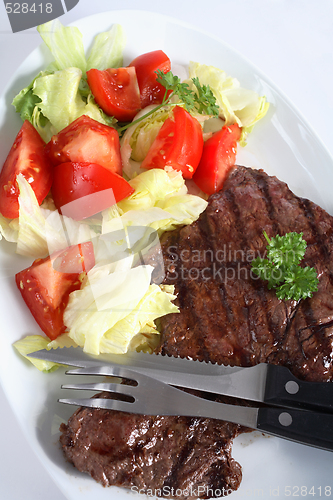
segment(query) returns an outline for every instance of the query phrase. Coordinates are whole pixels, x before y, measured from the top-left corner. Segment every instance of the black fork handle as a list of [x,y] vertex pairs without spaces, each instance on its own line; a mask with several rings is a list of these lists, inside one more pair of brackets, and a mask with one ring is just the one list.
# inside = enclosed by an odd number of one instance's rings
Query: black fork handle
[[318,410],[333,413],[333,383],[329,382],[312,382],[302,381],[298,379],[285,367],[273,365],[268,365],[265,391],[264,402],[270,405]]
[[292,409],[278,408],[260,408],[258,412],[257,429],[270,434],[300,443],[320,448],[329,451],[333,451],[333,415],[331,414]]

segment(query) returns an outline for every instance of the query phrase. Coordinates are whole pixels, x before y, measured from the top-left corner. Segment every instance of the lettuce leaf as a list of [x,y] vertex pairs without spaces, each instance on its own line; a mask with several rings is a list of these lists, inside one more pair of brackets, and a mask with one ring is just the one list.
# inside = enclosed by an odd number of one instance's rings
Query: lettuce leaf
[[155,203],[175,194],[186,194],[187,190],[181,172],[171,169],[166,170],[158,169],[150,169],[152,170],[145,171],[136,177],[129,181],[130,185],[136,190],[132,195],[118,203],[118,207],[124,212],[131,210],[135,210],[149,208],[155,206]]
[[52,138],[51,137],[80,116],[84,114],[104,124],[111,125],[115,122],[114,118],[106,115],[96,103],[91,93],[82,83],[82,73],[79,68],[72,67],[53,72],[46,71],[42,72],[24,89],[15,97],[12,103],[20,114],[22,120],[28,119],[34,126],[46,143]]
[[52,127],[49,121],[42,113],[38,105],[42,100],[34,93],[33,88],[36,80],[41,77],[48,75],[53,74],[53,71],[42,71],[36,76],[28,86],[20,91],[15,97],[12,102],[12,104],[20,115],[22,121],[29,120],[39,132],[41,136],[46,142],[56,131],[54,127]]
[[78,117],[84,113],[85,104],[78,91],[82,73],[79,68],[71,67],[57,72],[50,75],[42,76],[35,80],[33,90],[35,95],[39,97],[40,101],[38,107],[46,118],[51,122],[57,132],[64,128]]
[[197,220],[199,216],[207,207],[207,201],[198,196],[190,194],[184,195],[176,195],[167,198],[156,203],[156,207],[161,208],[164,212],[168,214],[169,218],[156,224],[152,222],[151,227],[160,231],[169,231],[174,229],[180,225],[188,225]]
[[0,214],[0,242],[3,237],[6,241],[16,243],[18,238],[18,219],[9,219],[5,217]]
[[169,293],[165,296],[158,285],[150,285],[151,275],[153,268],[149,266],[139,266],[122,271],[113,272],[112,265],[93,268],[88,274],[88,279],[82,288],[71,293],[68,305],[64,313],[64,323],[69,328],[68,336],[86,352],[97,354],[101,352],[126,352],[130,342],[134,335],[139,334],[147,323],[152,327],[154,319],[159,316],[177,310],[169,302],[175,297]]
[[[154,112],[155,106],[151,105],[142,110],[134,117],[133,122],[134,124],[129,127],[122,136],[120,143],[121,147],[120,150],[122,159],[123,171],[128,178],[131,179],[145,171],[140,168],[142,160],[143,160],[156,137],[165,120],[169,117],[170,112],[170,108],[161,108]],[[143,119],[137,123],[134,122],[148,113],[152,113],[148,117]]]
[[102,70],[109,68],[117,68],[123,66],[123,52],[125,47],[126,41],[125,33],[121,25],[117,24],[114,24],[109,31],[100,33],[96,36],[87,60],[87,71],[92,68]]
[[87,59],[85,54],[82,35],[79,29],[75,27],[64,27],[58,18],[37,27],[37,29],[45,43],[51,52],[55,60],[52,66],[53,69],[61,70],[71,67],[79,68],[84,76],[89,69],[94,68],[102,70],[112,67],[118,67],[122,66],[123,60],[123,52],[126,41],[124,30],[119,24],[114,24],[108,31],[99,33],[94,40]]
[[[188,194],[186,185],[181,173],[171,168],[164,169],[153,169],[146,171],[129,181],[135,192],[129,197],[118,203],[118,207],[121,211],[120,219],[124,226],[141,225],[147,225],[160,232],[173,229],[177,226],[190,224],[195,221],[207,206],[207,201],[200,197]],[[112,218],[108,212],[103,214],[103,233],[111,226],[110,222]]]
[[[238,80],[229,76],[226,72],[213,66],[210,66],[194,62],[190,62],[189,69],[189,78],[198,77],[201,85],[209,85],[215,97],[220,108],[220,117],[224,119],[226,125],[235,123],[244,128],[243,133],[242,145],[244,145],[246,132],[250,132],[257,121],[265,116],[269,106],[264,96],[260,96],[254,91],[243,88]],[[193,85],[190,80],[189,84]]]
[[40,103],[40,98],[33,93],[33,86],[36,79],[43,75],[50,74],[50,72],[40,72],[32,81],[28,86],[20,91],[14,98],[12,102],[16,110],[20,114],[22,121],[25,121],[26,119],[31,122],[34,108],[39,101]]
[[[132,149],[131,158],[135,161],[141,162],[146,156],[150,147],[155,139],[160,129],[166,120],[170,115],[170,109],[160,108],[144,120],[131,127],[125,132],[124,137],[127,134],[131,134],[129,142]],[[144,114],[150,110],[146,108],[140,113],[139,113],[135,119],[140,117],[141,113]]]
[[[115,255],[118,247],[119,256],[132,255],[135,263],[137,258],[144,259],[144,255],[148,252],[153,245],[160,244],[156,239],[165,231],[174,229],[178,226],[190,224],[195,221],[207,206],[207,202],[202,197],[187,194],[187,188],[180,172],[169,168],[165,170],[157,169],[145,171],[129,181],[135,191],[131,196],[118,203],[116,212],[113,206],[102,213],[103,220],[102,225],[102,240],[106,241],[110,236],[114,241],[113,246],[109,243],[103,250],[99,249],[95,255],[104,252],[104,260],[108,260],[107,253],[111,256]],[[121,247],[121,239],[126,240],[127,246]]]
[[51,52],[55,60],[56,65],[59,70],[65,69],[71,67],[79,68],[84,74],[86,70],[86,60],[83,42],[82,35],[79,29],[75,27],[67,27],[63,26],[59,19],[55,19],[36,27],[43,40]]
[[[49,254],[46,236],[46,220],[39,205],[34,192],[30,185],[21,173],[17,177],[17,182],[20,194],[19,197],[19,208],[17,250],[15,251],[19,254],[27,256],[31,256],[35,258],[44,257]],[[49,234],[54,233],[54,230],[51,225],[48,229]]]
[[[171,302],[177,297],[173,293],[174,290],[167,290],[153,283],[149,288],[135,308],[134,308],[123,319],[119,321],[102,337],[100,347],[100,352],[110,352],[125,353],[131,344],[141,345],[147,343],[152,334],[159,335],[155,322],[155,319],[167,314],[174,313],[178,313],[180,309]],[[140,340],[135,338],[139,336]]]
[[252,132],[254,125],[259,121],[265,116],[267,112],[269,107],[269,103],[267,103],[265,97],[261,97],[260,99],[258,112],[256,116],[253,120],[249,125],[243,127],[242,130],[241,136],[239,141],[241,146],[245,146],[246,144],[246,138],[249,133]]
[[50,340],[40,335],[29,335],[24,338],[17,341],[13,345],[18,352],[23,356],[37,368],[41,371],[51,373],[52,372],[61,366],[60,364],[29,357],[27,355],[34,352],[44,349],[48,349],[49,344]]
[[[79,117],[83,115],[87,115],[99,122],[106,124],[103,113],[92,98],[87,100],[82,97],[79,89],[82,73],[78,68],[72,67],[47,75],[43,75],[34,81],[33,93],[40,99],[35,108],[39,110],[45,118],[47,118],[53,127],[53,133],[57,133]],[[45,137],[43,125],[39,120],[40,116],[33,117],[34,125],[47,143],[50,137]]]
[[86,69],[97,65],[101,69],[105,69],[111,65],[118,65],[122,59],[125,40],[123,29],[117,24],[113,25],[109,31],[97,35],[91,49],[87,63],[82,39],[82,35],[76,27],[64,27],[59,20],[55,19],[38,27],[39,32],[55,59],[46,70],[39,73],[28,86],[21,90],[12,103],[23,120],[28,119],[38,131],[46,143],[51,137],[80,116],[85,114],[104,124],[111,125],[115,122],[114,118],[106,115],[94,100],[86,81]]
[[157,269],[157,273],[154,278],[156,283],[162,283],[164,276],[164,265],[159,238],[164,231],[172,230],[177,227],[189,224],[195,221],[207,206],[207,201],[200,197],[188,194],[185,182],[180,173],[170,168],[166,170],[156,169],[146,171],[130,181],[135,191],[131,197],[119,203],[116,210],[112,207],[102,213],[102,233],[95,248],[95,258],[98,265],[112,261],[115,269],[121,267],[132,266],[145,263],[149,265],[151,253],[153,252],[155,265]]

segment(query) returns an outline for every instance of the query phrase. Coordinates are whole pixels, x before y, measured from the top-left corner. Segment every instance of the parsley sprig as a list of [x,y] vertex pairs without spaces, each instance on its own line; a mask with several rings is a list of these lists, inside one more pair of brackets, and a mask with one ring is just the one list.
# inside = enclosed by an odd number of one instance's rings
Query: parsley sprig
[[312,297],[313,292],[317,291],[319,282],[316,270],[310,267],[302,267],[299,265],[304,256],[307,244],[303,237],[303,233],[290,232],[283,236],[278,235],[270,239],[264,230],[264,235],[268,243],[267,248],[267,258],[258,257],[251,262],[252,270],[259,278],[268,282],[268,289],[275,288],[278,299],[291,299],[297,301],[308,297]]
[[[122,132],[130,126],[139,122],[145,119],[162,107],[167,106],[183,105],[187,111],[191,112],[195,111],[200,114],[205,114],[214,116],[218,116],[219,112],[219,108],[217,104],[215,96],[208,85],[201,85],[198,78],[191,78],[195,88],[194,91],[187,82],[182,82],[178,76],[172,74],[172,70],[164,74],[160,69],[155,72],[157,76],[156,81],[160,83],[166,90],[163,99],[162,103],[153,108],[153,109],[133,122],[124,125],[118,129],[118,132]],[[180,102],[170,102],[174,96],[178,96]]]
[[[219,112],[219,108],[216,102],[216,98],[208,85],[201,85],[197,77],[191,79],[196,89],[195,91],[191,89],[188,83],[184,82],[182,83],[178,76],[176,76],[170,71],[164,74],[161,70],[156,71],[157,76],[157,80],[166,90],[164,98],[169,101],[174,95],[177,95],[188,111],[196,111],[201,114],[205,114],[209,115],[218,116]],[[173,93],[167,97],[169,90]]]

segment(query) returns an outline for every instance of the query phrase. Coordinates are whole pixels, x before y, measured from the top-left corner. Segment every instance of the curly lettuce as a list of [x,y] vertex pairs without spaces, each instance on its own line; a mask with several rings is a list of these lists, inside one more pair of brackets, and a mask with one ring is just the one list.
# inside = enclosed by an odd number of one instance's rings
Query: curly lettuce
[[42,38],[54,57],[54,61],[50,64],[46,70],[39,73],[28,86],[21,90],[12,103],[23,120],[27,119],[33,124],[46,143],[51,137],[77,118],[84,114],[104,124],[110,125],[114,124],[114,119],[107,116],[95,102],[86,81],[86,71],[91,68],[105,69],[111,67],[119,67],[122,63],[123,51],[125,44],[125,35],[122,27],[116,24],[112,26],[110,30],[96,36],[87,59],[85,55],[81,32],[75,27],[64,27],[60,21],[56,19],[42,25],[37,28]]
[[252,131],[254,124],[264,117],[268,110],[269,104],[264,96],[259,96],[255,91],[243,88],[238,80],[230,76],[224,71],[215,67],[195,62],[190,62],[189,67],[189,76],[191,79],[197,77],[202,85],[209,85],[217,101],[220,111],[219,115],[227,126],[236,123],[242,128],[242,136],[240,141],[241,145],[245,145],[246,135]]
[[87,281],[81,289],[71,293],[68,305],[64,313],[64,322],[68,329],[68,336],[87,353],[96,354],[109,352],[118,353],[125,353],[134,337],[139,334],[146,333],[158,333],[154,320],[160,316],[174,312],[178,312],[178,308],[171,303],[176,297],[168,290],[164,290],[157,285],[150,285],[152,266],[140,266],[113,272],[112,265],[93,268],[88,274]]

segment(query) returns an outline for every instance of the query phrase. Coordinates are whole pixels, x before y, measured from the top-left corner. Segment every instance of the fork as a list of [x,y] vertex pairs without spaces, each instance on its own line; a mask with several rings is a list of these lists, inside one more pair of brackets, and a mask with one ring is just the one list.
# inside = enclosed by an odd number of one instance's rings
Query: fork
[[[258,407],[227,404],[205,399],[142,374],[134,372],[127,368],[117,365],[102,366],[68,370],[66,374],[83,375],[98,375],[114,377],[112,382],[69,384],[61,385],[62,389],[105,391],[128,400],[98,398],[80,399],[59,399],[58,402],[72,405],[150,415],[172,415],[192,417],[203,417],[227,421],[279,437],[326,450],[333,451],[333,414],[323,413],[311,411],[277,407]],[[123,384],[123,378],[132,381],[132,385]]]

